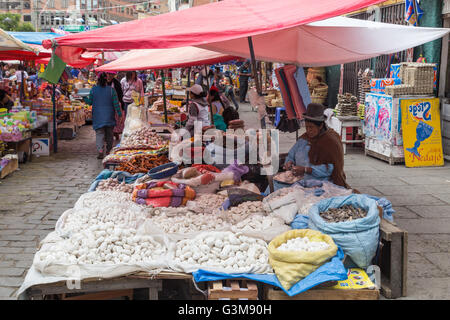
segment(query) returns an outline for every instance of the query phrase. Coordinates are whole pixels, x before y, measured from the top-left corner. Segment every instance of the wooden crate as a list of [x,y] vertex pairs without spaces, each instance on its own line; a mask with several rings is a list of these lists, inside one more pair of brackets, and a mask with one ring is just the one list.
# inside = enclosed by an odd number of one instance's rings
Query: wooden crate
[[0,172],[0,179],[2,179],[18,169],[18,159],[11,159],[8,163]]
[[408,248],[407,250],[408,234],[406,231],[400,229],[395,225],[384,219],[381,219],[380,228],[380,241],[381,239],[379,258],[378,264],[381,271],[381,293],[387,298],[393,299],[407,295],[407,260]]
[[391,165],[393,165],[403,163],[405,162],[403,157],[395,157],[391,156],[389,157],[371,150],[365,149],[365,154],[366,156],[370,156],[387,162]]
[[268,300],[379,300],[379,290],[375,289],[348,289],[318,288],[314,288],[291,297],[285,294],[281,289],[271,286],[265,286],[265,299]]
[[245,280],[234,280],[226,279],[228,280],[214,281],[208,283],[208,300],[215,300],[226,299],[235,300],[239,299],[258,300],[258,289],[256,283],[251,281]]

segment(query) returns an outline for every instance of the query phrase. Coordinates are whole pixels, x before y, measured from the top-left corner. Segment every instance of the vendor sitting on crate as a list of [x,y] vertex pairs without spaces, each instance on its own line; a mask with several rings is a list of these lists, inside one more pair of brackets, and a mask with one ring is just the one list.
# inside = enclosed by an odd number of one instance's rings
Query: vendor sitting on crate
[[304,179],[326,180],[343,187],[349,188],[344,171],[344,160],[343,149],[340,137],[334,130],[326,127],[324,112],[325,108],[322,104],[312,103],[307,106],[307,112],[303,114],[305,121],[306,133],[302,135],[289,152],[285,161],[284,170],[291,170],[295,176],[304,176]]

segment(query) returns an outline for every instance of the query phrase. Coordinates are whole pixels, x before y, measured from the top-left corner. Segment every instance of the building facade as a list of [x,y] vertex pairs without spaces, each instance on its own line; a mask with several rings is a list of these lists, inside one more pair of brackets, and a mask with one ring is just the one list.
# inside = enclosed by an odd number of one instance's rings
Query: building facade
[[[53,28],[59,29],[63,29],[74,32],[87,30],[118,23],[133,20],[138,18],[137,4],[141,4],[145,1],[139,0],[41,0],[0,0],[0,13],[17,13],[22,15],[22,21],[31,23],[37,31],[49,31]],[[148,8],[151,8],[151,1],[148,1]],[[145,9],[141,8],[141,11]]]

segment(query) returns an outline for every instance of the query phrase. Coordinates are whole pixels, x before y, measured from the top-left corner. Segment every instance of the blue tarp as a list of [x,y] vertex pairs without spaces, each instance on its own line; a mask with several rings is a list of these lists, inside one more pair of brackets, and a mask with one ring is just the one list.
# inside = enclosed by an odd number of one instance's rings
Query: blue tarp
[[211,281],[236,278],[243,278],[261,282],[281,288],[288,296],[294,296],[310,289],[322,283],[329,281],[339,281],[347,279],[347,271],[342,262],[344,255],[342,250],[339,246],[337,253],[331,260],[331,261],[323,265],[302,280],[298,282],[287,291],[283,288],[275,274],[230,274],[208,271],[200,269],[192,273],[196,282]]
[[27,44],[31,44],[42,45],[42,41],[46,39],[51,39],[63,36],[59,34],[50,32],[6,32],[10,35],[18,39]]

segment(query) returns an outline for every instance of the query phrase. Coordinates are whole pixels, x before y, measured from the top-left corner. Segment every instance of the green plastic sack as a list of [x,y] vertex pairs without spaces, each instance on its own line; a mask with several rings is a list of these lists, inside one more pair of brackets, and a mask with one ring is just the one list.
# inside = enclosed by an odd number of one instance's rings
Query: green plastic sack
[[[270,242],[268,247],[269,255],[269,262],[273,269],[281,285],[288,290],[295,284],[313,272],[328,261],[335,256],[338,249],[332,238],[318,231],[307,229],[297,229],[288,231],[276,237]],[[293,238],[306,237],[311,241],[323,241],[330,245],[328,249],[321,251],[314,252],[298,251],[283,251],[276,249],[282,244]]]

